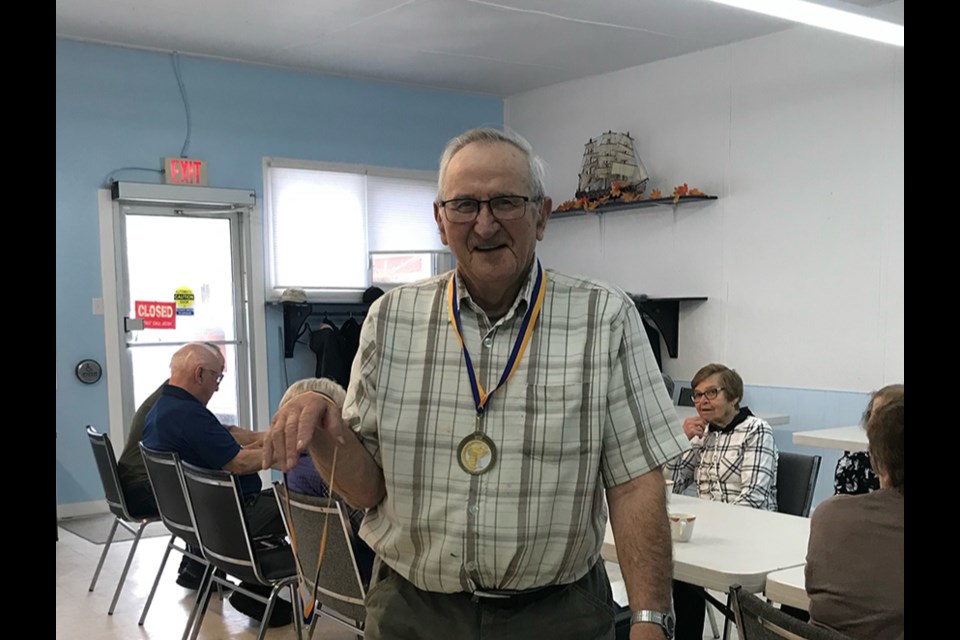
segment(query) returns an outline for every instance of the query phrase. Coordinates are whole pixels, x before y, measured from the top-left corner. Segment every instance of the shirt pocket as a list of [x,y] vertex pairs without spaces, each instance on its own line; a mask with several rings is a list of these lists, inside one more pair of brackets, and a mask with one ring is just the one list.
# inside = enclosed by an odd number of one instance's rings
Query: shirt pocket
[[587,413],[589,392],[583,381],[568,384],[526,385],[526,409],[523,413],[524,454],[526,458],[536,460],[549,465],[558,465],[599,453],[601,429],[602,425],[598,416],[591,416]]

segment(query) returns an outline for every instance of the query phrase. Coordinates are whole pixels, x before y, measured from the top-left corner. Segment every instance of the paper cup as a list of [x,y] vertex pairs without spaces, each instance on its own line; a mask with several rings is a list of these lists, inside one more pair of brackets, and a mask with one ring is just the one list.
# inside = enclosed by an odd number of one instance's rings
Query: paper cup
[[696,518],[695,514],[683,513],[669,513],[669,519],[672,539],[677,542],[688,542],[691,538]]

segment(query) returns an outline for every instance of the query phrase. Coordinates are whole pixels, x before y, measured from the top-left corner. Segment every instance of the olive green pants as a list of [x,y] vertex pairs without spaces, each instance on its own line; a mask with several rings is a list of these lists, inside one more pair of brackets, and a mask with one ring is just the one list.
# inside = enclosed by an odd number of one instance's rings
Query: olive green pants
[[367,595],[364,640],[614,640],[614,605],[609,581],[602,559],[580,580],[558,589],[551,590],[541,597],[534,594],[518,603],[473,597],[467,593],[444,594],[420,590],[387,566],[382,565],[378,580]]

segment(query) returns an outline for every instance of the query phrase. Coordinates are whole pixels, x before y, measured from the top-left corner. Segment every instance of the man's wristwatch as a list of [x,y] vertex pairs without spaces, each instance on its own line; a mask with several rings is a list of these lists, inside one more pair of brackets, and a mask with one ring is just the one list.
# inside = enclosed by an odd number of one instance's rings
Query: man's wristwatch
[[673,640],[675,631],[675,619],[671,612],[663,612],[648,610],[641,610],[632,612],[631,621],[631,625],[639,623],[651,623],[659,625],[663,630],[666,640]]

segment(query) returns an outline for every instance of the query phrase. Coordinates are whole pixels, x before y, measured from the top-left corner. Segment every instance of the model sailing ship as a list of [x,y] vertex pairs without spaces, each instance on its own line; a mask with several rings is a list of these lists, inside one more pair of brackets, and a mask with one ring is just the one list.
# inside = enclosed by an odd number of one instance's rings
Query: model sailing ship
[[577,199],[585,198],[592,199],[632,192],[637,197],[645,190],[649,177],[635,150],[634,141],[629,133],[617,133],[609,131],[594,139],[590,139],[585,145],[578,189],[575,195]]

